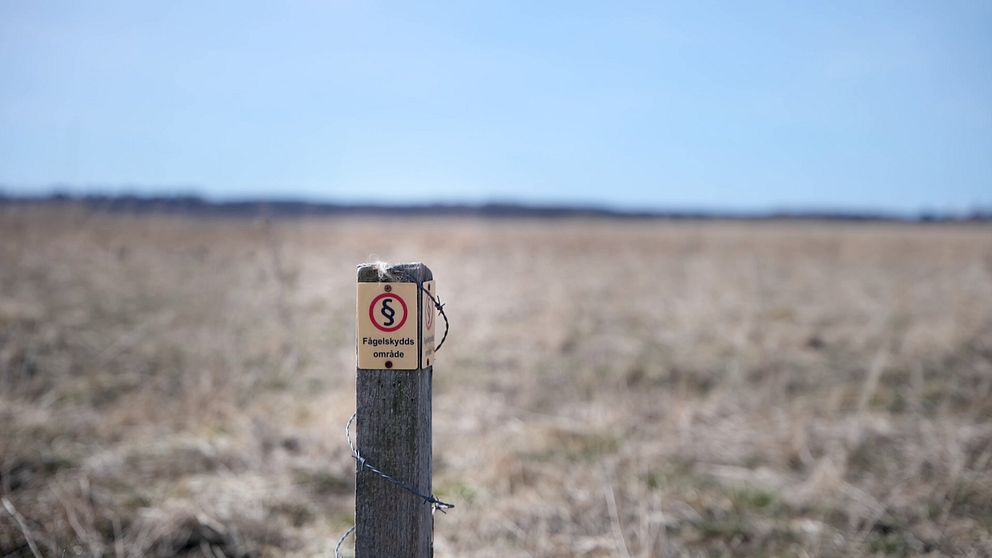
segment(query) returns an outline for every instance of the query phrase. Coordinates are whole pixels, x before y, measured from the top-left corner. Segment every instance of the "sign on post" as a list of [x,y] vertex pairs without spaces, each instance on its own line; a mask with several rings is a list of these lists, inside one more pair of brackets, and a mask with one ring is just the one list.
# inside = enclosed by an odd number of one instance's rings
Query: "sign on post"
[[[431,299],[434,294],[434,280],[423,281],[423,292],[419,292],[417,283],[358,283],[356,312],[358,368],[367,369],[414,370],[432,366],[434,358],[435,334],[435,307]],[[422,317],[418,329],[418,314]]]
[[422,312],[423,320],[422,326],[421,361],[423,368],[432,367],[434,359],[435,337],[435,316],[436,311],[434,303],[431,297],[436,297],[434,289],[434,280],[423,282],[424,291],[421,295]]
[[358,368],[370,369],[414,370],[419,368],[419,356],[418,308],[419,300],[417,283],[358,283],[356,320],[357,326]]

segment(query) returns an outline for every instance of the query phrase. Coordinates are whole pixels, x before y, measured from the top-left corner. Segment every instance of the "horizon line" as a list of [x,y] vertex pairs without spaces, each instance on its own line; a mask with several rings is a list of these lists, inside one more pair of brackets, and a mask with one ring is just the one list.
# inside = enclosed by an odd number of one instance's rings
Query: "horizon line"
[[11,195],[0,184],[0,206],[41,204],[50,205],[70,203],[81,204],[90,209],[119,213],[175,213],[224,216],[249,216],[294,217],[349,214],[362,215],[472,216],[493,218],[532,217],[552,218],[589,217],[622,219],[777,220],[885,221],[896,222],[992,222],[992,207],[974,207],[966,211],[944,211],[925,209],[910,211],[847,208],[816,206],[751,209],[679,208],[675,207],[638,209],[622,208],[603,203],[577,202],[532,202],[508,199],[480,201],[415,201],[399,203],[382,203],[363,200],[314,200],[299,196],[254,196],[219,198],[193,193],[160,194],[124,193],[71,193],[54,189],[48,193]]

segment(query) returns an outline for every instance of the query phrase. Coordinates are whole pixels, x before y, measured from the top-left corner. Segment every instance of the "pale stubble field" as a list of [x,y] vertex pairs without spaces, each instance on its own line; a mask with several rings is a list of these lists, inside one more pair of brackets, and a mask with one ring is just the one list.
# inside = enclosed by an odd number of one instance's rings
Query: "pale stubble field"
[[434,371],[434,493],[458,507],[435,518],[437,557],[992,555],[992,226],[875,223],[321,218],[279,220],[95,213],[79,208],[0,207],[0,492],[11,510],[0,508],[0,556],[32,556],[28,538],[43,556],[326,556],[353,518],[354,471],[342,430],[355,405],[354,266],[366,260],[423,261],[432,268],[452,327]]

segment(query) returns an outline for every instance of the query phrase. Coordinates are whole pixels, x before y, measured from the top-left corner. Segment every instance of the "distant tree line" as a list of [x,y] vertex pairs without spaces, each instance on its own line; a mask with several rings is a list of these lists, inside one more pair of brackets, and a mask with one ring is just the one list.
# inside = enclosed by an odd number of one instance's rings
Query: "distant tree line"
[[465,203],[386,204],[317,202],[288,199],[252,199],[221,201],[210,200],[194,195],[161,196],[123,195],[73,195],[61,193],[39,196],[24,196],[6,195],[0,189],[0,207],[33,206],[74,206],[101,212],[142,214],[146,213],[236,217],[261,217],[284,218],[316,216],[454,216],[496,218],[571,218],[582,217],[643,220],[745,220],[750,221],[775,220],[943,222],[992,222],[992,208],[977,208],[961,214],[924,211],[914,214],[904,214],[873,211],[823,210],[743,211],[680,210],[627,210],[590,205],[544,204],[540,205],[510,202]]

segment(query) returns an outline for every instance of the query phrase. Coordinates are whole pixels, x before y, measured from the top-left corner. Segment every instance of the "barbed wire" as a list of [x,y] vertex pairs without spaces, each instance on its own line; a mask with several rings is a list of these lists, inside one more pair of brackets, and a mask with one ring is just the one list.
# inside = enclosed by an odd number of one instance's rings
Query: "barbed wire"
[[[367,469],[379,477],[412,494],[431,506],[431,513],[438,511],[446,514],[446,510],[454,508],[454,505],[440,500],[432,494],[424,495],[411,485],[393,477],[374,466],[364,457],[360,453],[353,443],[351,432],[351,427],[357,416],[357,411],[350,416],[345,426],[346,439],[353,458],[356,462],[358,471]],[[427,295],[445,322],[445,330],[440,341],[434,349],[435,354],[441,348],[447,337],[449,329],[449,322],[444,310],[444,306],[437,297],[424,288],[422,283],[417,281],[407,273],[397,270],[391,270],[397,272],[405,278],[416,283],[420,291]],[[357,529],[354,524],[339,538],[335,546],[335,558],[341,558],[341,548],[343,544]]]
[[357,412],[352,414],[347,423],[345,428],[348,444],[353,457],[358,465],[359,470],[366,469],[370,470],[378,476],[422,499],[426,503],[430,504],[432,508],[432,513],[438,510],[445,514],[445,510],[453,508],[454,504],[446,503],[438,499],[432,494],[428,496],[421,493],[413,486],[386,473],[369,463],[367,459],[363,457],[354,445],[351,436],[351,425],[357,416]]
[[420,291],[427,295],[444,321],[445,325],[445,330],[440,340],[434,350],[435,354],[442,347],[447,337],[449,329],[449,322],[444,309],[444,305],[440,301],[440,297],[434,295],[424,288],[423,283],[419,281],[403,269],[380,269],[380,277],[393,278],[399,277],[409,282],[415,283]]
[[341,547],[349,535],[350,536],[355,530],[357,526],[353,525],[339,538],[335,547],[335,558],[341,558],[341,552],[340,554]]
[[449,327],[449,322],[445,312],[444,311],[444,305],[440,301],[440,296],[436,297],[424,288],[422,284],[418,283],[418,287],[423,293],[427,295],[434,305],[442,319],[444,320],[445,328],[444,332],[440,340],[434,349],[435,354],[439,350],[440,350],[447,338]]
[[[348,445],[357,464],[359,471],[367,469],[379,477],[412,494],[431,506],[431,513],[438,511],[446,514],[446,510],[454,508],[453,504],[442,501],[432,494],[428,495],[423,494],[411,485],[384,472],[370,463],[360,453],[353,443],[351,432],[351,426],[357,416],[357,410],[348,420],[345,427],[345,432]],[[339,539],[335,547],[335,558],[341,558],[340,549],[345,540],[355,531],[355,526],[351,526]]]

